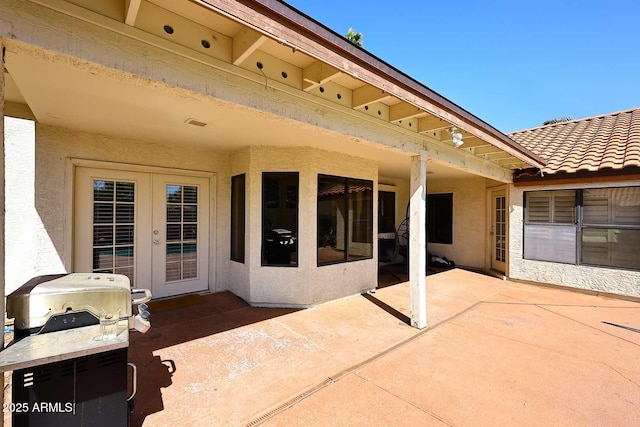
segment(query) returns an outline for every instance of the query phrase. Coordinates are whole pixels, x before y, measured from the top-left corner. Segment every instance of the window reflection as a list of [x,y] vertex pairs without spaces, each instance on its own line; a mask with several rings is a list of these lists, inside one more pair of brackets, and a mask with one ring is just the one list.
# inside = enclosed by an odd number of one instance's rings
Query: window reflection
[[263,172],[262,235],[262,265],[283,266],[297,266],[298,261],[297,257],[298,213],[299,174],[295,172]]
[[318,217],[317,228],[318,265],[330,264],[354,260],[371,258],[373,250],[373,182],[325,175],[318,175],[317,213]]

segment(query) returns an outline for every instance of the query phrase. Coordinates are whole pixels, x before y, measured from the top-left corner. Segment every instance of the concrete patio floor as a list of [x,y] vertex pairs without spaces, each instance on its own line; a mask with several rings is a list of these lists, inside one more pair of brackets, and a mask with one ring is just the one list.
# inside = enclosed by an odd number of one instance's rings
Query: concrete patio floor
[[457,269],[427,277],[428,328],[421,332],[408,326],[409,290],[407,282],[383,288],[370,295],[356,296],[306,310],[251,308],[229,292],[192,298],[183,307],[152,306],[152,328],[146,335],[132,333],[130,358],[138,367],[138,389],[131,426],[161,426],[414,426],[437,425],[468,426],[532,425],[593,426],[640,425],[640,303],[509,282]]

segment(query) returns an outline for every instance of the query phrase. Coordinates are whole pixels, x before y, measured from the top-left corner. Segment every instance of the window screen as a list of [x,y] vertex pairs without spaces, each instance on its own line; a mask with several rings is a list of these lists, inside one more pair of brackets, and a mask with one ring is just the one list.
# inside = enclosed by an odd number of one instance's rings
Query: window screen
[[576,191],[545,191],[525,193],[524,259],[576,264],[577,236],[575,209]]

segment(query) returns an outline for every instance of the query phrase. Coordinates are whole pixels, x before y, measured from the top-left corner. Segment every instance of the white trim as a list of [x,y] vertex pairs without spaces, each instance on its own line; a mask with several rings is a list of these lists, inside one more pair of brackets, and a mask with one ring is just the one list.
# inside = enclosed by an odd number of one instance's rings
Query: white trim
[[64,261],[64,267],[67,272],[72,272],[74,263],[74,239],[74,214],[75,182],[76,166],[69,157],[65,161],[65,170],[64,195],[65,195],[63,203],[64,221],[63,229],[64,231],[63,249]]
[[486,211],[485,248],[485,268],[492,269],[493,246],[494,246],[492,235],[490,234],[493,223],[494,211],[494,207],[493,202],[494,194],[499,192],[504,191],[505,195],[506,232],[505,259],[505,268],[504,275],[508,278],[510,255],[509,257],[510,241],[510,212],[511,208],[510,199],[510,192],[507,185],[498,185],[487,188]]
[[94,160],[75,158],[71,158],[70,161],[76,167],[83,167],[100,169],[119,170],[134,172],[158,173],[168,175],[190,176],[197,177],[206,177],[211,178],[217,176],[216,172],[172,168],[160,167],[147,165],[115,162]]
[[208,241],[209,245],[209,267],[208,276],[209,274],[208,286],[209,292],[213,293],[216,292],[216,274],[219,267],[216,262],[217,258],[217,247],[216,242],[217,230],[216,226],[217,222],[217,215],[216,217],[217,207],[216,201],[217,193],[217,181],[214,173],[209,180],[209,237]]

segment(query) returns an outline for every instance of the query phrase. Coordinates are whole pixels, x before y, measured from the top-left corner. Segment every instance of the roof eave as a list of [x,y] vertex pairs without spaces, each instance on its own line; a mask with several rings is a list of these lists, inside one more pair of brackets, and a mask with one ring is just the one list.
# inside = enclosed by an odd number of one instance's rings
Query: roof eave
[[[212,9],[256,30],[322,61],[327,61],[322,52],[312,47],[316,43],[350,62],[329,63],[344,72],[366,81],[364,77],[357,74],[358,68],[351,69],[350,64],[372,73],[407,92],[410,96],[393,95],[420,108],[420,98],[435,107],[430,113],[459,125],[465,123],[472,127],[468,131],[502,149],[534,167],[541,168],[546,164],[544,160],[492,126],[406,74],[361,48],[317,21],[285,3],[279,0],[237,0],[233,2],[241,5],[249,10],[244,10],[224,0],[189,0],[205,7]],[[275,27],[259,17],[263,16],[294,32],[298,37],[285,37]],[[374,82],[366,82],[389,92],[389,87],[382,87]],[[313,43],[304,43],[300,36]],[[249,13],[250,10],[258,13]]]

